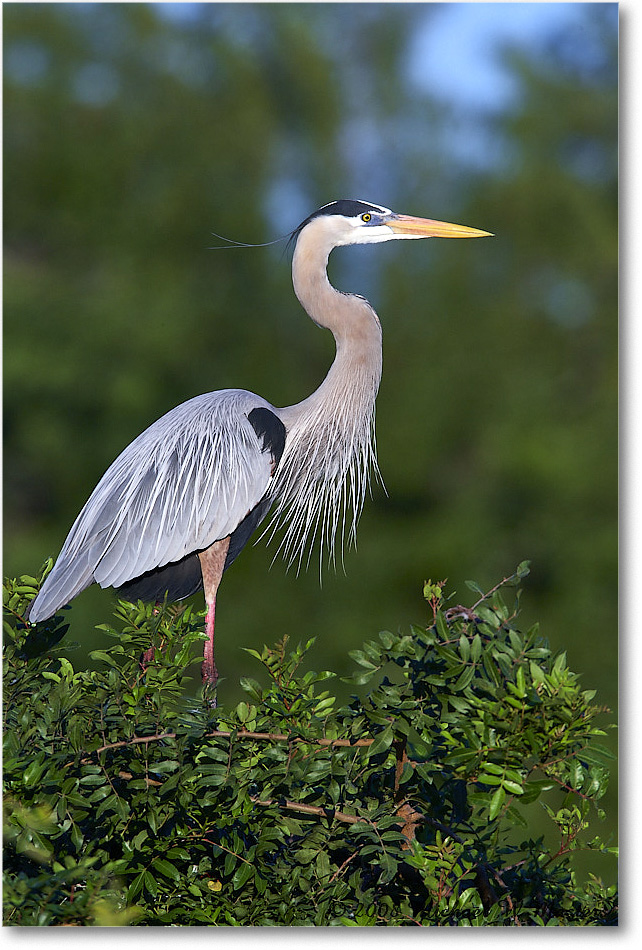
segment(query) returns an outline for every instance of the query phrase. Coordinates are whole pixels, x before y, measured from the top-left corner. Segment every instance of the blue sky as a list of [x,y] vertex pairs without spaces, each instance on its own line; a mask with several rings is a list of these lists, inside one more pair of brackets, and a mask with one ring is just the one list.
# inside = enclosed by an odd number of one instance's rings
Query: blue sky
[[442,147],[463,166],[474,168],[498,168],[509,156],[506,146],[484,120],[490,114],[513,106],[520,95],[520,83],[516,73],[503,63],[504,48],[537,56],[555,36],[564,36],[567,45],[590,67],[597,52],[587,25],[587,9],[609,6],[615,24],[618,18],[618,3],[537,2],[513,3],[460,2],[462,3],[427,3],[423,27],[417,30],[409,55],[408,77],[414,88],[426,92],[452,110],[443,134]]
[[[417,32],[408,71],[414,83],[442,99],[467,108],[495,109],[507,106],[518,91],[512,78],[502,66],[500,54],[502,45],[508,43],[527,50],[539,47],[554,33],[561,29],[574,30],[579,26],[585,7],[593,4],[544,2],[534,3],[482,3],[471,2],[426,4],[438,12],[426,17],[425,28]],[[617,17],[617,4],[613,3],[613,14]]]
[[[424,28],[417,31],[409,62],[409,77],[418,88],[426,89],[446,102],[473,109],[500,109],[510,104],[517,91],[513,79],[501,64],[501,47],[506,42],[529,51],[538,48],[555,32],[561,29],[576,30],[586,7],[594,4],[568,2],[496,3],[461,2],[457,3],[425,3],[427,8]],[[161,3],[156,5],[160,14],[179,22],[191,20],[197,3]],[[617,15],[618,3],[612,3],[614,19]]]

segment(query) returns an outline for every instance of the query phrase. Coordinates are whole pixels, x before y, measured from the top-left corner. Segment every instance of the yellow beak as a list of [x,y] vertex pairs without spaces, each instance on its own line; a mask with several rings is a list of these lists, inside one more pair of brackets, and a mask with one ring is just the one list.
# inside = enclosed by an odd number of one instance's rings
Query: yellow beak
[[397,214],[385,221],[386,226],[397,234],[415,238],[428,237],[457,238],[468,238],[492,236],[490,232],[455,224],[405,215]]

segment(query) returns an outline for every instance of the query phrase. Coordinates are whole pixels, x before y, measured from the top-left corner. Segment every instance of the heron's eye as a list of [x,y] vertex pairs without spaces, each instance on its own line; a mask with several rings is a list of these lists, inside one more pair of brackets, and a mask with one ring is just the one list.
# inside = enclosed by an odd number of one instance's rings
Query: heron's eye
[[370,221],[372,217],[371,213],[365,212],[367,213],[362,214],[361,216],[361,220],[366,223],[370,222]]

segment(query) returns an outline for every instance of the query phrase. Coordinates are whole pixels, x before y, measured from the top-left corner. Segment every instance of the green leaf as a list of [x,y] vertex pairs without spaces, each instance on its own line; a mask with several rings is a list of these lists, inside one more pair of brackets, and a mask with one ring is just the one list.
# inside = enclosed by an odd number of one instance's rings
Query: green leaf
[[477,779],[478,782],[489,785],[498,786],[502,784],[502,778],[501,776],[489,774],[488,772],[482,772]]
[[382,871],[379,881],[380,885],[387,883],[395,877],[397,870],[398,863],[389,853],[384,852],[379,861]]
[[489,818],[491,821],[495,819],[499,813],[505,801],[506,795],[504,788],[500,786],[494,793],[491,799],[489,811]]
[[363,651],[353,650],[349,652],[349,656],[353,659],[360,665],[366,669],[373,671],[377,669],[377,666],[370,661],[365,655]]
[[240,684],[242,689],[246,692],[257,702],[262,702],[263,696],[261,688],[257,681],[249,677],[244,676],[240,678]]
[[301,848],[296,851],[295,858],[298,863],[305,865],[310,864],[316,857],[318,853],[318,850],[314,848]]
[[577,755],[581,762],[591,765],[603,765],[605,760],[615,760],[616,756],[613,752],[603,745],[593,742],[591,745],[583,749]]
[[523,795],[524,789],[522,785],[516,782],[509,779],[504,779],[502,784],[506,791],[519,796]]
[[510,822],[517,827],[525,829],[529,828],[529,823],[519,809],[512,805],[506,809],[506,819],[510,819]]
[[145,883],[146,870],[142,870],[134,879],[127,890],[129,900],[133,900],[142,890]]
[[525,683],[525,679],[524,668],[520,666],[517,671],[516,678],[516,682],[517,694],[520,698],[524,698],[526,694]]
[[388,631],[380,631],[379,634],[379,638],[381,642],[385,649],[390,650],[394,643],[397,638],[391,633]]
[[435,621],[437,631],[439,635],[442,640],[447,640],[449,636],[448,627],[444,617],[441,611],[439,611],[436,616]]
[[448,702],[451,707],[459,712],[464,713],[468,713],[471,707],[470,702],[460,697],[456,696],[448,696]]
[[465,583],[469,590],[476,594],[481,596],[485,596],[483,591],[480,587],[475,581],[471,580],[466,580]]
[[153,897],[157,896],[158,890],[158,886],[156,880],[153,875],[148,869],[144,873],[144,880],[145,886]]
[[370,758],[387,750],[390,746],[394,737],[392,725],[388,725],[385,729],[376,735],[372,744],[369,748],[369,756]]
[[250,864],[246,863],[242,863],[236,871],[232,879],[232,883],[234,890],[240,890],[249,880],[254,874],[254,867]]
[[561,651],[558,655],[555,660],[554,665],[551,673],[559,677],[566,668],[566,651]]
[[546,682],[546,677],[544,672],[541,667],[532,661],[530,661],[529,665],[530,673],[532,680],[535,685],[542,685]]
[[152,868],[164,876],[177,883],[181,880],[181,876],[179,872],[172,864],[165,860],[158,857],[152,864]]
[[466,688],[471,682],[475,674],[475,669],[472,665],[465,669],[454,683],[452,687],[453,691],[459,692]]
[[523,783],[523,791],[522,804],[527,804],[537,799],[543,792],[548,791],[556,787],[555,783],[550,780],[534,780]]
[[22,774],[22,781],[26,787],[31,787],[37,784],[47,767],[46,761],[36,759],[31,761]]

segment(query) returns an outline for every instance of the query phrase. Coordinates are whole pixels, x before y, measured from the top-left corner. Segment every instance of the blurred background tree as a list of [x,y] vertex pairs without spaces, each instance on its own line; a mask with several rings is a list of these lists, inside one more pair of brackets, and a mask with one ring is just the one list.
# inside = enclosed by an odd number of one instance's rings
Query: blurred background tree
[[[349,649],[382,628],[402,629],[425,616],[420,578],[447,579],[465,597],[465,577],[488,586],[526,557],[533,563],[525,612],[540,618],[553,647],[567,646],[571,662],[612,708],[616,705],[617,483],[617,4],[575,4],[575,16],[528,47],[506,44],[502,62],[514,92],[486,110],[447,101],[426,77],[421,43],[448,13],[443,4],[95,4],[11,4],[4,7],[5,266],[4,275],[5,573],[36,572],[46,556],[58,552],[69,526],[103,471],[128,442],[167,409],[199,393],[230,386],[251,389],[279,406],[298,401],[318,386],[333,356],[332,341],[302,314],[291,289],[288,259],[280,247],[216,250],[214,231],[240,241],[265,242],[294,228],[311,210],[336,197],[362,197],[402,211],[469,224],[497,234],[486,242],[421,242],[337,251],[329,268],[336,286],[368,296],[384,325],[384,376],[378,403],[378,446],[387,495],[376,485],[360,524],[358,552],[347,552],[344,573],[287,574],[264,544],[248,548],[226,577],[217,612],[223,700],[235,701],[245,662],[239,647],[318,634],[317,667],[341,670]],[[104,643],[94,627],[109,612],[113,592],[91,588],[74,605],[72,630],[86,652]],[[509,20],[518,4],[486,4],[487,25]],[[465,73],[471,64],[455,57],[451,70]]]

